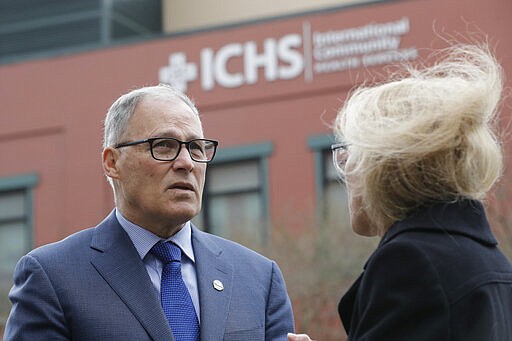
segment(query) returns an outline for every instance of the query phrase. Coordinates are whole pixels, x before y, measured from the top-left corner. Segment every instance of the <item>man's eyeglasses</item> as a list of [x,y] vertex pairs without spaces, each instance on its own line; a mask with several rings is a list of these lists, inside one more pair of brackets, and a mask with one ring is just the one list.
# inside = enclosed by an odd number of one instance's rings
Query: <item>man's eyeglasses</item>
[[144,143],[148,143],[149,144],[152,157],[156,160],[163,161],[172,161],[177,158],[181,150],[181,146],[185,145],[188,152],[193,161],[205,163],[210,162],[214,158],[218,144],[218,141],[206,139],[194,139],[186,142],[171,138],[148,138],[148,139],[117,144],[114,148],[119,148],[136,145]]
[[348,157],[348,144],[344,143],[336,143],[331,145],[331,147],[333,162],[334,166],[338,173],[339,173],[343,174],[345,165],[347,161]]

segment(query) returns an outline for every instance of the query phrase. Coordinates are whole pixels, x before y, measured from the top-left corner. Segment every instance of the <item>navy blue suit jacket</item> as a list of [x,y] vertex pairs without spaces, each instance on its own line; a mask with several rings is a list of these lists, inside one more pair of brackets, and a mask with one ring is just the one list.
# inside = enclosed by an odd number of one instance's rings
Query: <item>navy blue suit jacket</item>
[[[30,252],[19,261],[14,274],[14,285],[9,295],[13,305],[6,327],[4,340],[175,340],[161,307],[159,296],[152,284],[142,261],[130,239],[118,222],[114,213],[110,215],[96,227],[81,231],[59,242],[43,246]],[[291,306],[282,275],[276,263],[240,245],[201,231],[192,226],[192,242],[195,255],[201,314],[201,340],[286,340],[286,334],[294,329]],[[215,290],[213,280],[220,280],[225,288],[221,291]]]
[[379,245],[366,264],[364,272],[344,296],[339,305],[339,313],[350,340],[464,340],[499,341],[512,340],[512,265],[497,247],[497,243],[491,232],[482,206],[479,202],[465,201],[455,204],[435,205],[393,225],[384,236]]

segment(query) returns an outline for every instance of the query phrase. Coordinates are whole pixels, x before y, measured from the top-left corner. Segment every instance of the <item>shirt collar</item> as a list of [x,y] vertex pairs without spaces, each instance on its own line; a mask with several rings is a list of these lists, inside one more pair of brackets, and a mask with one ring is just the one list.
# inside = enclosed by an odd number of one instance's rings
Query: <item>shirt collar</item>
[[195,261],[191,238],[191,226],[190,221],[186,222],[182,229],[169,238],[167,239],[163,239],[140,226],[131,222],[125,218],[116,207],[116,217],[119,222],[130,238],[142,260],[146,256],[154,245],[161,240],[167,241],[171,241],[180,247],[183,253],[193,262]]

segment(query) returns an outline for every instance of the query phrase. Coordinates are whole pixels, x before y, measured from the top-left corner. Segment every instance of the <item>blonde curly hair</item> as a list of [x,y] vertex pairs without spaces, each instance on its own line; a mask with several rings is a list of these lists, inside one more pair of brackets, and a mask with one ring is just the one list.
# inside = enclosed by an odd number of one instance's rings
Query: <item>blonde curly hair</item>
[[503,164],[501,146],[493,130],[503,87],[503,70],[486,45],[456,44],[433,55],[437,61],[433,66],[418,68],[406,64],[401,76],[392,75],[387,82],[371,86],[361,86],[354,91],[339,112],[334,125],[334,132],[337,138],[348,145],[348,155],[347,166],[341,175],[346,179],[352,194],[361,198],[364,211],[381,235],[393,223],[404,218],[416,209],[434,202],[451,202],[464,199],[482,200],[502,173]]

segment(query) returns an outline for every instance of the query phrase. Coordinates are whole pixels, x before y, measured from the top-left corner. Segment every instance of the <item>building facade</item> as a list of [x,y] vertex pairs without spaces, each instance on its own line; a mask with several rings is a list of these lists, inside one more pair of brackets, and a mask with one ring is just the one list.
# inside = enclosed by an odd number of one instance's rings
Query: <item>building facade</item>
[[[507,79],[512,79],[512,42],[508,37],[511,28],[512,2],[506,0],[425,0],[359,2],[326,1],[321,8],[307,7],[298,12],[285,9],[268,18],[245,18],[240,22],[235,15],[224,21],[190,27],[183,23],[176,27],[169,18],[176,13],[176,2],[163,2],[162,30],[167,33],[147,39],[21,59],[10,57],[0,66],[0,300],[2,319],[10,308],[6,298],[15,261],[31,248],[58,240],[76,231],[96,224],[113,209],[113,196],[101,168],[102,121],[109,106],[120,95],[133,88],[164,82],[180,87],[192,97],[200,110],[206,137],[220,140],[220,147],[214,163],[209,167],[202,214],[195,222],[206,230],[238,240],[266,244],[277,225],[300,230],[304,224],[327,214],[346,219],[344,188],[337,180],[331,164],[330,145],[333,141],[330,126],[345,97],[355,85],[368,80],[378,80],[386,67],[401,61],[418,62],[434,49],[446,46],[445,38],[487,37],[506,71]],[[502,119],[509,120],[512,103],[509,97],[503,105]],[[510,180],[506,177],[499,186],[510,188]],[[510,138],[504,148],[510,151]]]

